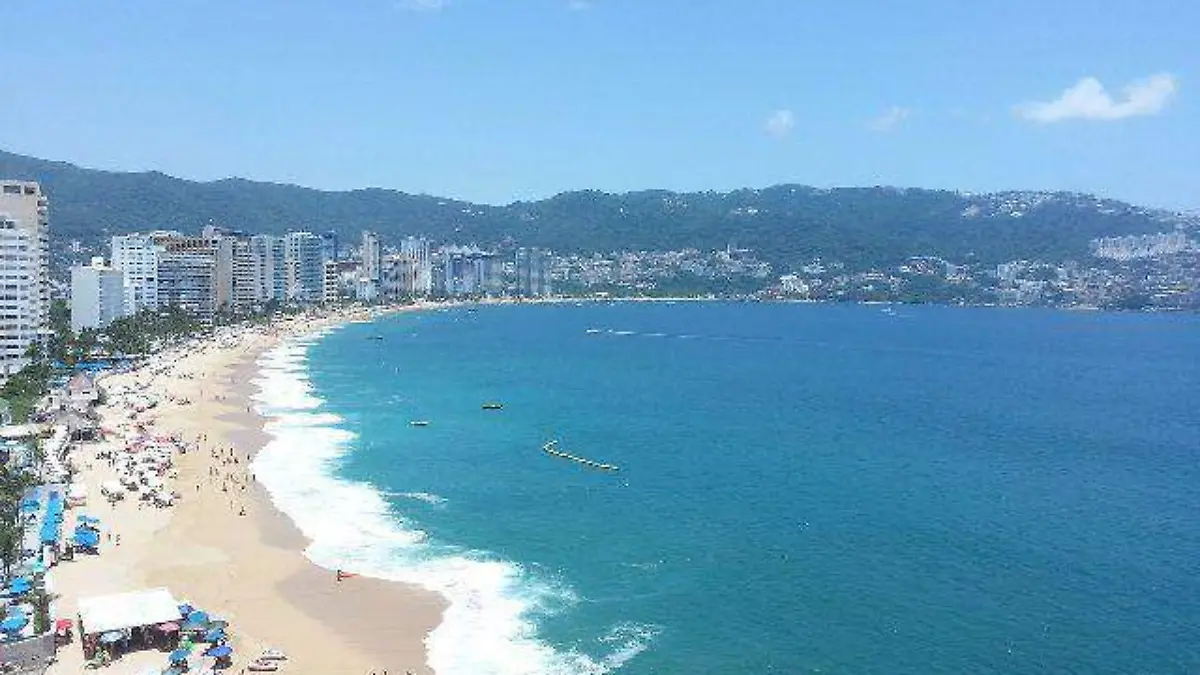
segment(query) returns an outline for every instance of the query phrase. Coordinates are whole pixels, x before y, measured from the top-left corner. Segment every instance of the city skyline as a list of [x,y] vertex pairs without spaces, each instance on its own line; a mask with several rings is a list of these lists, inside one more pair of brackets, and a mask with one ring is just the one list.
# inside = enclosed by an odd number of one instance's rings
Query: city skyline
[[1086,2],[973,4],[931,1],[899,13],[874,3],[814,8],[767,2],[697,8],[678,0],[643,4],[554,0],[502,6],[471,1],[376,2],[338,8],[316,0],[274,5],[133,2],[104,10],[71,0],[56,0],[38,8],[56,30],[14,33],[10,47],[16,78],[0,115],[0,148],[112,170],[156,170],[200,181],[236,176],[334,190],[380,187],[488,203],[540,198],[575,189],[695,191],[796,183],[825,187],[880,184],[974,191],[1017,189],[1081,191],[1174,210],[1200,208],[1190,158],[1200,154],[1188,79],[1198,64],[1188,30],[1200,9],[1184,2],[1109,2],[1099,12]]

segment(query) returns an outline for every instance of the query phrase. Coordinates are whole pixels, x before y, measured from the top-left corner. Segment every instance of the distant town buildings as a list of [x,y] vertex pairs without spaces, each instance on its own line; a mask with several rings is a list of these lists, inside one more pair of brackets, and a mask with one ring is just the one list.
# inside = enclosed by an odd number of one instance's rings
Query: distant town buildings
[[85,328],[98,329],[106,327],[117,319],[126,315],[124,279],[122,271],[105,265],[102,257],[94,257],[89,266],[79,266],[71,268],[71,288],[70,305],[72,330],[77,332]]
[[28,364],[28,350],[48,329],[50,289],[49,281],[49,203],[38,182],[0,180],[0,302],[0,378],[6,378]]
[[[72,324],[76,329],[102,328],[121,316],[176,305],[209,324],[229,315],[347,301],[394,302],[417,298],[541,298],[557,294],[607,297],[687,294],[831,301],[881,301],[1134,308],[1200,308],[1200,228],[1195,220],[1164,221],[1166,232],[1094,239],[1078,260],[951,261],[932,255],[917,255],[867,268],[866,263],[820,258],[795,261],[779,271],[752,250],[730,246],[723,249],[631,250],[562,254],[504,239],[490,248],[445,242],[436,248],[425,238],[409,236],[387,245],[376,232],[362,231],[360,245],[344,250],[336,232],[293,231],[282,235],[252,234],[208,225],[198,235],[162,230],[117,235],[111,238],[111,267],[99,261],[72,267],[70,284]],[[0,181],[0,378],[25,366],[30,346],[46,334],[49,312],[48,201],[35,181]],[[1012,218],[1038,206],[1038,200],[1013,198],[996,207]],[[982,211],[964,217],[985,217]]]

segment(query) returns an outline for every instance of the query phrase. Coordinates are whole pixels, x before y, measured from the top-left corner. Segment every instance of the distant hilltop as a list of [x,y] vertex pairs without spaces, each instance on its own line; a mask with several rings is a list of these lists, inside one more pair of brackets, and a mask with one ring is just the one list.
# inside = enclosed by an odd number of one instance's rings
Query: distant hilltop
[[365,229],[378,232],[385,244],[410,234],[424,235],[435,242],[470,242],[493,247],[512,243],[548,248],[560,253],[746,248],[778,270],[794,269],[816,259],[839,260],[853,270],[884,266],[915,256],[934,256],[989,265],[1020,259],[1060,260],[1085,259],[1096,253],[1096,241],[1136,235],[1163,234],[1198,227],[1198,217],[1081,194],[1060,192],[1007,192],[979,194],[909,188],[876,187],[821,189],[797,185],[718,192],[681,193],[653,190],[614,194],[590,190],[563,193],[543,200],[494,206],[381,189],[329,192],[295,186],[233,179],[197,183],[156,172],[130,173],[99,171],[0,151],[0,178],[38,179],[49,196],[56,263],[104,252],[112,234],[151,229],[193,230],[210,223],[257,233],[276,234],[295,229],[333,230],[349,240]]

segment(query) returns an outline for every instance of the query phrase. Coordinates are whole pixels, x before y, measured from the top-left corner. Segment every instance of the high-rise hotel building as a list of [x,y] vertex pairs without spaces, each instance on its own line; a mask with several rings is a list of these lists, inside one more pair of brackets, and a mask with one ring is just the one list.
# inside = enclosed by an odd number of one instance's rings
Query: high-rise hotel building
[[48,244],[49,232],[48,201],[37,182],[0,180],[0,379],[5,379],[30,363],[27,355],[30,345],[40,340],[47,330],[49,310],[49,257]]

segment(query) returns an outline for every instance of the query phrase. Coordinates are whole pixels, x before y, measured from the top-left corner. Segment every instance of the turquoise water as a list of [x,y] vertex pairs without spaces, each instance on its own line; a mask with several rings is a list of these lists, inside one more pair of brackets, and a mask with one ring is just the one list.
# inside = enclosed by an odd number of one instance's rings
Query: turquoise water
[[[303,432],[289,437],[294,465],[278,469],[331,481],[302,502],[273,487],[285,509],[313,508],[316,495],[346,489],[338,520],[306,526],[316,561],[442,588],[456,603],[430,644],[441,675],[464,673],[1183,673],[1200,671],[1200,321],[1196,316],[1092,314],[1021,310],[836,306],[679,303],[492,307],[409,314],[337,331],[310,345],[297,345],[279,372],[308,381]],[[552,438],[565,450],[622,467],[610,475],[546,456],[538,448]],[[310,466],[295,460],[308,452],[322,459]],[[490,401],[504,402],[503,411],[480,410]]]

